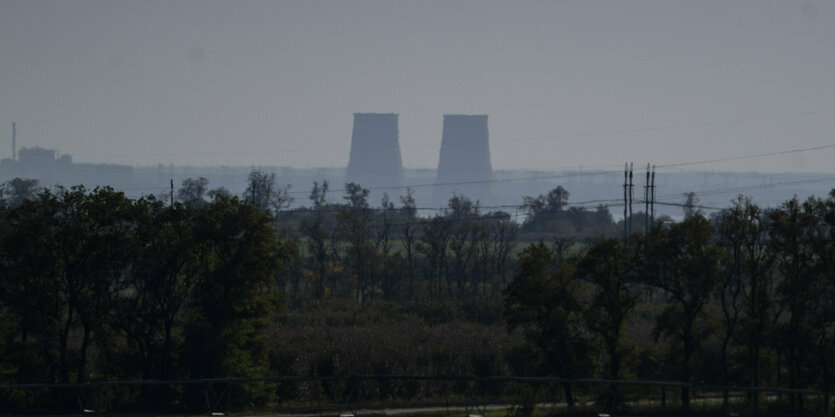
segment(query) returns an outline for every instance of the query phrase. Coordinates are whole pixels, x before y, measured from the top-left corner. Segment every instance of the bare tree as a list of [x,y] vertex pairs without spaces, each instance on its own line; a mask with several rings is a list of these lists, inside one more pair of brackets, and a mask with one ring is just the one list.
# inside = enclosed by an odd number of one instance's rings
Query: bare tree
[[331,258],[328,248],[328,241],[332,239],[331,228],[327,226],[327,219],[323,212],[326,207],[326,196],[328,189],[328,181],[323,181],[321,185],[315,181],[309,197],[313,205],[312,215],[305,217],[302,222],[300,228],[301,233],[307,238],[307,250],[310,261],[310,268],[314,276],[314,297],[321,300],[327,293],[329,277],[329,262]]
[[370,262],[374,254],[374,248],[370,234],[371,211],[367,199],[370,191],[355,183],[346,183],[346,195],[342,198],[349,202],[339,211],[338,235],[347,245],[346,254],[350,268],[353,272],[353,277],[356,281],[355,294],[358,301],[362,301],[367,294],[370,298],[374,297],[376,284],[374,272]]
[[[442,294],[442,277],[449,267],[447,256],[452,229],[452,224],[448,217],[444,216],[437,216],[424,222],[423,221],[422,233],[418,247],[419,251],[423,253],[426,258],[427,264],[426,276],[430,283],[430,294],[433,290],[437,290],[435,294],[440,299]],[[435,288],[431,287],[435,284]]]
[[381,209],[376,217],[375,246],[377,251],[382,257],[382,263],[380,266],[382,273],[382,290],[384,298],[390,299],[393,291],[393,282],[394,277],[389,272],[389,266],[391,254],[392,239],[394,231],[394,223],[396,210],[387,193],[384,193],[381,202]]
[[406,195],[399,197],[402,204],[400,209],[403,221],[402,228],[404,251],[405,249],[408,271],[408,293],[411,298],[414,294],[414,280],[415,276],[414,269],[414,258],[416,246],[416,236],[418,229],[418,223],[416,205],[411,188],[407,188]]
[[261,209],[261,211],[276,214],[281,210],[286,208],[291,204],[293,200],[289,195],[290,185],[281,186],[277,183],[275,173],[267,173],[259,169],[255,168],[248,174],[248,180],[247,187],[243,195],[244,199],[251,202]]

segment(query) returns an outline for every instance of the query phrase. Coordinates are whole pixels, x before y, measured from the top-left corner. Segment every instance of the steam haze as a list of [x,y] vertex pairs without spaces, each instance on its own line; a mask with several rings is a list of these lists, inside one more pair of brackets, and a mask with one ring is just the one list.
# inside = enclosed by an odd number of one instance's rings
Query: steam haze
[[[55,148],[79,161],[130,164],[332,166],[347,166],[354,112],[398,113],[401,151],[405,167],[437,167],[444,114],[489,114],[492,163],[496,169],[535,168],[539,169],[618,168],[626,160],[663,164],[705,160],[835,144],[835,2],[705,1],[554,2],[422,1],[281,2],[273,1],[0,1],[0,157],[11,157],[11,121],[18,122],[18,146]],[[724,170],[835,172],[835,148],[706,164],[694,168]]]

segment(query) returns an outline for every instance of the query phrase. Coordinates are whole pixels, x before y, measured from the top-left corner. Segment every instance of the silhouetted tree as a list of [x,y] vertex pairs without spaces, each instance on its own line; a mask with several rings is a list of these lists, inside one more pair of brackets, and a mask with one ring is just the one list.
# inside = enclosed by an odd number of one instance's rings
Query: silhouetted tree
[[[529,245],[519,256],[519,271],[505,291],[504,314],[510,330],[521,328],[525,337],[541,349],[545,359],[543,370],[558,377],[573,378],[584,376],[590,366],[590,344],[582,327],[583,308],[577,297],[578,291],[575,276],[575,266],[569,261],[556,266],[551,252],[544,243]],[[574,407],[574,401],[569,384],[564,384],[564,390],[568,407]]]
[[4,183],[0,187],[0,202],[7,207],[18,207],[25,200],[35,198],[40,188],[39,183],[37,179],[29,179],[15,178]]
[[381,207],[375,219],[374,241],[375,249],[383,260],[379,266],[381,273],[381,285],[384,299],[392,299],[395,285],[396,274],[393,274],[391,270],[391,259],[393,255],[393,239],[395,231],[396,210],[393,202],[391,202],[387,193],[384,193],[381,202]]
[[551,190],[545,195],[540,194],[537,198],[529,197],[524,197],[523,202],[523,208],[527,213],[529,220],[535,219],[539,215],[552,215],[563,210],[569,197],[570,193],[561,186],[558,186]]
[[443,287],[442,280],[448,273],[449,264],[448,259],[448,251],[452,230],[452,224],[448,217],[440,215],[422,222],[422,226],[418,250],[424,255],[426,268],[425,275],[430,287],[430,293],[434,293],[437,298],[443,297]]
[[[25,201],[7,215],[7,227],[2,249],[8,281],[6,302],[12,309],[17,309],[22,342],[39,345],[36,349],[42,353],[41,361],[46,364],[48,378],[54,382],[86,381],[90,346],[94,335],[105,325],[108,312],[112,310],[113,297],[121,288],[120,276],[130,259],[124,254],[131,252],[130,228],[132,212],[131,203],[124,195],[109,188],[97,189],[89,194],[82,186],[69,189],[59,188],[55,193],[45,190],[34,199]],[[71,335],[76,328],[80,329],[77,351],[70,344]]]
[[194,219],[197,214],[193,208],[180,204],[168,206],[162,201],[151,198],[144,198],[135,202],[137,221],[133,232],[134,248],[130,256],[132,265],[125,279],[125,284],[133,290],[117,293],[116,326],[124,332],[129,347],[127,353],[130,366],[135,367],[143,379],[168,379],[173,377],[175,354],[182,342],[176,336],[177,324],[184,321],[183,309],[187,305],[199,272],[198,242],[194,237]]
[[699,200],[695,192],[690,191],[683,194],[685,200],[682,207],[684,213],[685,219],[698,215],[702,215],[702,211],[697,207]]
[[408,280],[408,293],[409,297],[414,297],[415,291],[414,285],[415,273],[415,267],[416,237],[419,222],[417,218],[417,213],[415,201],[411,189],[407,189],[406,194],[400,197],[401,205],[400,211],[402,220],[401,230],[403,238],[403,245],[406,257]]
[[[273,278],[281,270],[292,249],[279,240],[272,226],[272,219],[252,205],[242,202],[236,198],[218,198],[197,212],[194,225],[194,238],[199,244],[197,255],[199,272],[190,299],[187,324],[185,328],[185,348],[188,352],[187,369],[190,377],[262,376],[269,373],[269,341],[265,329],[279,306],[280,296],[274,289]],[[269,398],[270,394],[261,383],[239,387],[238,394],[249,400]]]
[[[646,238],[641,260],[642,266],[641,276],[645,283],[662,290],[669,303],[656,319],[655,335],[662,335],[678,344],[680,371],[679,379],[683,382],[690,382],[692,374],[692,359],[705,335],[705,329],[697,325],[705,307],[711,298],[717,282],[720,251],[713,241],[713,226],[702,216],[695,215],[680,223],[672,225],[668,228],[655,227]],[[681,389],[681,401],[684,409],[689,410],[690,391],[687,387]]]
[[[725,385],[730,385],[728,349],[739,325],[742,340],[747,351],[744,368],[750,373],[747,383],[754,386],[759,385],[762,356],[762,349],[767,339],[776,315],[773,293],[775,285],[772,270],[774,255],[768,244],[768,232],[770,221],[767,215],[747,198],[739,196],[732,204],[731,208],[717,215],[715,220],[717,231],[717,241],[724,252],[721,264],[721,278],[717,290],[725,327],[722,341],[723,379]],[[757,410],[758,396],[753,397],[753,408]],[[727,392],[726,391],[724,403],[727,408]]]
[[181,187],[177,192],[177,199],[183,203],[195,205],[203,204],[205,201],[204,199],[207,193],[209,181],[206,177],[200,177],[196,179],[188,178],[182,181]]
[[[630,284],[635,278],[633,268],[633,254],[618,239],[610,239],[594,243],[580,258],[577,271],[578,276],[592,284],[593,296],[590,304],[586,311],[586,319],[590,329],[601,337],[608,361],[606,367],[606,378],[619,380],[624,353],[623,328],[637,302],[637,295]],[[618,404],[619,398],[617,387],[613,385],[607,395],[606,406],[609,411],[614,411]]]
[[[778,336],[780,351],[784,353],[787,361],[789,388],[800,388],[807,381],[813,378],[811,370],[806,367],[808,357],[813,354],[811,324],[815,301],[820,290],[817,285],[815,270],[819,260],[814,247],[814,237],[819,231],[812,207],[813,201],[800,203],[797,198],[793,198],[768,214],[772,223],[769,232],[769,243],[776,256],[776,266],[781,278],[777,288],[780,303],[788,315],[778,328]],[[792,395],[792,404],[801,407],[801,396]]]
[[323,181],[321,185],[315,181],[309,197],[313,205],[312,212],[303,219],[300,226],[300,231],[307,239],[307,253],[310,259],[310,269],[313,275],[314,297],[318,299],[325,297],[328,288],[330,271],[329,264],[331,257],[328,247],[328,242],[333,236],[332,226],[328,224],[330,219],[325,212],[327,208],[326,195],[329,187],[327,181]]
[[343,198],[348,202],[340,211],[338,217],[338,235],[347,245],[345,251],[351,278],[355,285],[355,296],[358,301],[363,301],[364,297],[374,298],[376,283],[375,276],[371,261],[375,254],[374,247],[371,237],[371,213],[367,199],[369,194],[369,190],[362,188],[359,184],[350,183],[346,185],[346,194]]
[[275,173],[267,173],[258,169],[254,169],[248,174],[247,187],[243,195],[244,199],[253,203],[262,211],[276,214],[281,210],[287,207],[293,201],[289,194],[290,185],[282,187],[277,184]]

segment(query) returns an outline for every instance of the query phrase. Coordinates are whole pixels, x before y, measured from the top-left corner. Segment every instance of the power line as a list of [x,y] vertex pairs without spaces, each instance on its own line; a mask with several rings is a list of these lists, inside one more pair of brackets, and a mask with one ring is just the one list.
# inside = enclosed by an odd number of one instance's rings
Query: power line
[[[385,190],[399,190],[413,188],[438,187],[445,187],[449,186],[507,182],[518,181],[565,178],[592,175],[611,175],[616,173],[612,171],[589,171],[587,172],[579,172],[540,176],[533,176],[497,179],[436,183],[428,183],[398,186],[391,186],[375,187],[365,188],[370,191]],[[307,194],[307,191],[294,191],[289,194]],[[327,191],[331,192],[345,192],[345,189],[336,189]]]
[[744,118],[693,123],[664,125],[652,127],[648,127],[629,129],[622,129],[585,133],[536,137],[509,139],[499,140],[496,142],[505,142],[535,140],[575,138],[583,138],[597,136],[606,136],[619,134],[648,132],[675,129],[682,129],[700,127],[707,127],[767,120],[773,120],[787,118],[833,113],[835,109],[827,109],[823,110],[791,113]]
[[660,168],[664,168],[688,166],[706,164],[710,163],[731,161],[783,155],[808,151],[835,148],[835,144],[824,145],[804,148],[799,148],[781,151],[744,155],[711,159],[678,163],[662,164],[656,166]]
[[[514,142],[596,137],[669,130],[728,125],[761,121],[782,119],[834,113],[835,109],[823,109],[825,110],[809,111],[742,118],[678,124],[673,124],[627,129],[618,129],[593,132],[551,135],[545,136],[521,137],[498,139],[490,140],[491,144],[496,143]],[[75,154],[75,156],[132,157],[166,156],[209,155],[238,155],[276,153],[293,153],[316,152],[347,151],[352,147],[321,147],[317,148],[276,149],[268,150],[236,151],[202,151],[155,153],[105,153],[99,154],[95,153]],[[433,147],[440,145],[434,144],[400,145],[401,149]],[[466,146],[475,145],[477,142],[460,142],[455,146]],[[374,149],[372,148],[355,148],[359,149]]]
[[[739,193],[752,190],[778,188],[784,186],[813,183],[826,182],[831,181],[835,182],[835,176],[827,176],[829,177],[818,178],[772,183],[735,187],[720,189],[707,190],[699,192],[695,192],[696,195],[703,196],[718,195],[722,194]],[[680,196],[677,194],[669,194],[664,196],[660,197],[666,199]]]

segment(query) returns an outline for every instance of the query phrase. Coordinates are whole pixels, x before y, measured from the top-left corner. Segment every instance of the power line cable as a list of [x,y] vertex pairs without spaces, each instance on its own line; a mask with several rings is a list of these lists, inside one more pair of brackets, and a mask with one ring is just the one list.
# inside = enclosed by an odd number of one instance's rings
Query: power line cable
[[[835,176],[828,176],[828,177],[789,181],[736,187],[719,189],[707,190],[699,192],[695,192],[696,195],[701,196],[719,195],[723,194],[738,193],[752,190],[778,188],[778,187],[804,184],[835,181]],[[669,194],[658,198],[668,199],[681,196],[678,194]]]
[[[365,188],[370,191],[385,190],[402,190],[412,188],[439,187],[445,187],[450,186],[508,182],[517,181],[549,179],[565,178],[592,175],[611,175],[616,173],[613,171],[590,171],[588,172],[582,172],[566,173],[542,176],[534,176],[484,180],[480,180],[453,182],[435,183],[428,183],[398,186],[393,186],[373,187]],[[307,191],[292,191],[291,194],[307,194]],[[328,192],[345,192],[345,189],[340,189],[330,190],[329,188]]]
[[[835,109],[825,109],[814,111],[808,111],[742,118],[678,124],[673,124],[627,129],[618,129],[593,132],[524,137],[493,139],[489,143],[497,143],[512,142],[597,137],[636,133],[727,125],[769,120],[773,120],[816,115],[834,113]],[[163,156],[210,155],[238,155],[276,153],[290,153],[348,151],[352,147],[322,147],[318,148],[308,148],[238,151],[207,151],[152,153],[93,153],[75,154],[74,156],[134,157]],[[407,145],[400,144],[401,149],[414,148],[437,147],[439,144],[431,144]],[[470,142],[459,142],[456,146],[471,146],[479,143],[474,141]],[[375,149],[372,147],[359,147],[353,149]]]
[[782,155],[817,150],[835,148],[835,144],[830,144],[824,145],[803,148],[799,148],[781,151],[744,155],[703,160],[677,163],[661,164],[655,165],[659,168],[666,168],[688,166],[697,165],[720,162],[732,161]]

